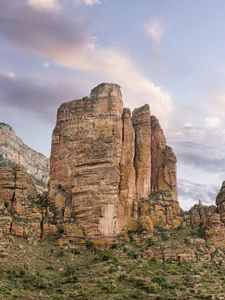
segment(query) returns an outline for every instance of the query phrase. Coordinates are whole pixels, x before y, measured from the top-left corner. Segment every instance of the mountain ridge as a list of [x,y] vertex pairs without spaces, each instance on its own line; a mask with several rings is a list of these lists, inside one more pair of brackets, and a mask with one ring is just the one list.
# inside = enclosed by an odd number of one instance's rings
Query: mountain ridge
[[3,165],[14,165],[12,164],[18,165],[24,167],[31,176],[39,192],[41,192],[47,188],[48,181],[49,165],[49,160],[46,156],[39,152],[26,145],[21,138],[17,136],[12,126],[3,122],[0,122],[0,164]]

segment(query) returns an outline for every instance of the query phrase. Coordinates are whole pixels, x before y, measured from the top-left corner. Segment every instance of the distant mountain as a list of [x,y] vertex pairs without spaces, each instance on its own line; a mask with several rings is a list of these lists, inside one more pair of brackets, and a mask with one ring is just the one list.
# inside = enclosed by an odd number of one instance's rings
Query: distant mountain
[[43,191],[47,188],[49,173],[49,159],[42,154],[37,152],[26,145],[15,133],[12,127],[4,123],[0,123],[0,165],[19,165],[25,168],[26,170],[31,176],[35,184],[39,191]]

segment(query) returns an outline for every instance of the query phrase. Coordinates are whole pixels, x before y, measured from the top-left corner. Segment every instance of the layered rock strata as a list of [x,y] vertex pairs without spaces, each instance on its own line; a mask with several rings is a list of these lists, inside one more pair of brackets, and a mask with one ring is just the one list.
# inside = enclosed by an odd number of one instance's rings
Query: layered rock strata
[[37,188],[41,192],[47,189],[48,180],[49,174],[49,159],[42,154],[37,152],[26,145],[15,133],[12,127],[4,123],[0,123],[0,165],[15,165],[22,166],[31,176]]
[[[93,239],[96,243],[103,239],[112,239],[121,234],[125,234],[130,230],[136,230],[140,227],[153,232],[155,225],[160,224],[152,217],[154,209],[160,211],[160,219],[164,214],[162,225],[171,225],[173,220],[179,213],[179,205],[177,200],[176,171],[176,158],[171,148],[166,145],[165,138],[159,124],[158,120],[150,115],[150,109],[148,105],[135,109],[132,115],[129,109],[124,108],[120,88],[117,84],[101,84],[91,91],[91,95],[80,100],[76,100],[62,104],[58,111],[56,127],[53,132],[50,165],[50,185],[49,196],[55,208],[55,218],[62,228],[62,240],[69,236],[71,241],[76,242],[85,238]],[[152,200],[152,195],[156,193],[160,194],[161,201]],[[171,204],[174,208],[170,209]]]
[[8,234],[12,234],[23,237],[29,239],[36,239],[36,240],[40,238],[40,223],[42,218],[41,213],[37,207],[36,200],[37,202],[37,191],[35,186],[31,178],[23,168],[16,166],[0,166],[0,224],[1,222],[0,231],[0,235]]

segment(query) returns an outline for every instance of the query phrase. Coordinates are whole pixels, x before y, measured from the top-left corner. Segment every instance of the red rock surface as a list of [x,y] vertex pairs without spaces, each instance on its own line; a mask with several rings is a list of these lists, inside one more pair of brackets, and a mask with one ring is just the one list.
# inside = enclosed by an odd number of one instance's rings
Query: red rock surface
[[[67,232],[62,239],[71,234],[73,240],[85,238],[95,239],[110,239],[122,234],[126,234],[128,230],[137,230],[140,223],[147,224],[145,229],[152,231],[158,223],[157,216],[164,215],[165,225],[172,226],[172,218],[180,212],[177,200],[176,179],[176,158],[171,149],[166,144],[163,133],[156,118],[151,118],[149,105],[135,109],[132,115],[129,109],[124,109],[120,87],[115,84],[101,84],[92,90],[91,95],[80,100],[76,100],[62,104],[58,111],[56,126],[53,133],[50,166],[50,186],[49,197],[56,208],[58,221],[63,227],[63,231]],[[166,198],[157,205],[162,206],[160,213],[153,219],[151,209],[151,191],[166,193]],[[150,201],[148,210],[143,208],[143,201]],[[169,212],[168,205],[173,207]],[[150,125],[153,119],[154,126]]]

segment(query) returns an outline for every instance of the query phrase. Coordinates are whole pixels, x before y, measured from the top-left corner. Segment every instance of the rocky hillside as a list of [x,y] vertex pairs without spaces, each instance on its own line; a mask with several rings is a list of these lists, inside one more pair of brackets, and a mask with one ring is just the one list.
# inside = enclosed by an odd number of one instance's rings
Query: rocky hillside
[[35,184],[39,191],[41,191],[47,188],[49,169],[49,162],[48,158],[32,149],[25,144],[23,142],[15,133],[12,127],[4,123],[0,123],[0,165],[18,165],[24,167],[26,171],[30,174]]
[[[121,245],[105,251],[101,251],[91,247],[84,249],[66,249],[49,240],[43,240],[35,244],[29,243],[25,240],[12,237],[2,240],[0,244],[0,299],[5,300],[19,299],[28,300],[128,300],[136,299],[145,300],[224,300],[225,288],[224,264],[225,252],[207,247],[203,240],[198,237],[197,233],[193,231],[179,230],[172,233],[162,232],[162,237],[154,241],[150,240],[145,243],[138,244],[134,242]],[[173,250],[178,246],[183,249],[183,254],[180,253],[177,261],[173,260],[175,256]],[[158,259],[152,259],[151,253],[158,248]],[[164,249],[163,259],[159,256]],[[199,260],[194,257],[198,253]],[[190,233],[193,238],[188,238]],[[213,261],[209,261],[212,255]]]

